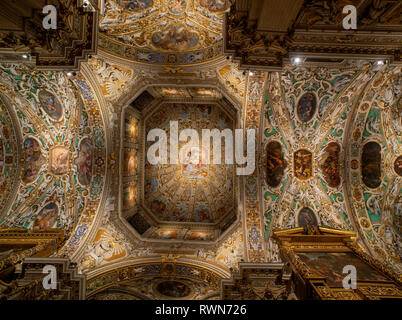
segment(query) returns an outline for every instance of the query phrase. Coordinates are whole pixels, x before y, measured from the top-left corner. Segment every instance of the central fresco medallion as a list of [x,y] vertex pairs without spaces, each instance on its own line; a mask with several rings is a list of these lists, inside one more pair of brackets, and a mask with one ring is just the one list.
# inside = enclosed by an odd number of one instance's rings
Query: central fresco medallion
[[56,147],[51,150],[50,156],[51,166],[50,164],[51,171],[53,174],[58,175],[62,175],[66,173],[67,173],[68,169],[69,161],[69,150],[64,147]]
[[[185,159],[177,164],[162,164],[152,165],[146,160],[145,164],[144,191],[144,203],[146,208],[161,221],[172,222],[192,222],[211,223],[218,222],[234,210],[234,170],[233,165],[223,164],[212,164],[213,156],[213,143],[210,144],[211,164],[207,163],[207,151],[203,145],[189,146],[187,141],[179,142],[178,148],[180,159]],[[194,129],[198,132],[201,145],[202,129],[234,129],[234,121],[216,104],[190,104],[164,103],[146,120],[146,136],[151,129],[156,128],[162,129],[167,133],[168,149],[170,155],[170,121],[178,121],[179,132],[185,129]],[[221,155],[224,160],[225,148],[225,142],[221,143]],[[145,154],[146,156],[148,148],[155,142],[151,141],[146,143]],[[192,161],[192,159],[199,159],[199,161]]]

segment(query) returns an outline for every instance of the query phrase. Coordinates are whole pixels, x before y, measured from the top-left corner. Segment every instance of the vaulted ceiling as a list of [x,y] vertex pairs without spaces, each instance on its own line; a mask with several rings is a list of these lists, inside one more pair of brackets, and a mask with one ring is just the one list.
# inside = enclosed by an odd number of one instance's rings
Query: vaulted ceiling
[[[238,1],[234,5],[228,0],[106,0],[90,2],[99,13],[97,53],[83,60],[76,72],[35,70],[35,59],[26,60],[10,48],[0,50],[0,191],[0,227],[34,230],[56,228],[64,230],[66,240],[54,255],[72,259],[88,277],[88,292],[95,298],[110,297],[163,299],[171,296],[217,298],[219,279],[230,277],[240,262],[281,262],[281,256],[272,232],[312,223],[337,229],[355,231],[361,249],[401,272],[402,108],[402,83],[399,51],[401,47],[401,26],[395,26],[395,11],[401,9],[397,1],[384,1],[384,7],[376,1],[341,1],[357,5],[362,30],[338,39],[340,50],[352,50],[348,55],[326,57],[317,51],[332,46],[332,31],[339,27],[339,22],[315,17],[329,17],[327,10],[339,9],[336,1],[292,1],[291,10],[283,10],[288,1]],[[170,121],[178,121],[179,128],[256,129],[256,168],[250,176],[235,175],[236,164],[152,165],[147,160],[147,134],[153,128],[170,129]],[[383,44],[383,37],[389,37],[389,52],[354,52],[372,46],[371,40]],[[287,34],[290,25],[296,26],[292,39],[269,40],[271,35]],[[175,281],[176,292],[170,292],[165,281]],[[369,42],[365,37],[372,26],[376,31]],[[292,54],[301,56],[300,64],[292,63]],[[304,51],[296,44],[306,40]],[[387,20],[377,20],[379,11]],[[260,19],[272,13],[273,19]]]
[[223,24],[223,13],[227,11],[232,3],[228,0],[220,1],[213,1],[197,0],[193,1],[179,0],[138,0],[134,1],[124,0],[105,0],[105,13],[100,23],[100,49],[132,61],[156,64],[180,65],[197,64],[211,60],[221,55],[223,42],[222,28]]

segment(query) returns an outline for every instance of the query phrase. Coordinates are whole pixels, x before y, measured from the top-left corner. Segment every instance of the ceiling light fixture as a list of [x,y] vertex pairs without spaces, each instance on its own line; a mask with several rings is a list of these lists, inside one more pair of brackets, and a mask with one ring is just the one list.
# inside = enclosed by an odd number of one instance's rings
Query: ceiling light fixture
[[384,61],[383,60],[379,60],[378,62],[377,60],[377,65],[384,65]]
[[255,74],[251,71],[249,71],[249,76],[253,76]]
[[22,54],[22,58],[27,59],[29,58],[29,55],[27,54]]
[[301,63],[302,59],[299,57],[295,57],[293,60],[294,63],[297,64]]

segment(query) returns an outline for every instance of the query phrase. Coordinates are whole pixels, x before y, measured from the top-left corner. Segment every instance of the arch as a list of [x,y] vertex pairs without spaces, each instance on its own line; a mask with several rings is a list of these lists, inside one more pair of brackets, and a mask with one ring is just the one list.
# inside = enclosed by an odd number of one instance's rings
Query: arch
[[22,152],[21,144],[22,142],[22,131],[17,119],[15,109],[10,99],[4,95],[2,91],[0,90],[0,155],[0,185],[1,189],[0,200],[0,222],[3,217],[7,215],[9,210],[17,195],[17,191],[20,184],[21,167],[19,159]]

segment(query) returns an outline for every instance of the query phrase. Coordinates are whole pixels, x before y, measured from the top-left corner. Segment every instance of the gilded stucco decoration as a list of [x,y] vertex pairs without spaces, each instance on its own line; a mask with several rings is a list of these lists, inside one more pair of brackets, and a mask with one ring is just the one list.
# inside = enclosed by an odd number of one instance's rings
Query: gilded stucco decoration
[[0,212],[7,212],[13,201],[16,190],[19,184],[19,176],[21,168],[19,158],[21,152],[20,143],[20,130],[15,115],[10,107],[8,107],[5,101],[0,99],[0,125],[1,123],[0,132]]
[[130,68],[117,63],[115,63],[106,60],[100,57],[93,57],[87,61],[92,70],[96,75],[99,84],[103,95],[106,100],[112,103],[116,102],[123,94],[126,94],[129,89],[131,84],[136,82],[139,80],[139,76]]
[[230,7],[232,1],[198,0],[183,0],[179,1],[167,0],[146,0],[142,1],[106,0],[105,6],[106,10],[100,22],[100,35],[99,42],[101,49],[113,55],[119,56],[132,61],[155,64],[168,65],[184,65],[202,63],[213,59],[222,54],[222,39],[223,15]]
[[215,262],[221,265],[230,270],[238,270],[238,263],[244,260],[244,244],[243,229],[241,225],[240,225],[218,245],[216,249],[212,250],[203,249],[199,249],[196,256],[200,259],[207,261]]
[[[261,198],[259,190],[259,182],[261,174],[259,166],[256,166],[254,172],[243,180],[245,192],[244,214],[243,216],[245,240],[245,256],[248,262],[263,262],[266,258],[266,247],[265,247],[262,229],[262,217],[260,208],[261,202]],[[257,72],[248,75],[247,84],[247,96],[243,112],[244,129],[256,129],[257,146],[260,139],[258,132],[260,127],[263,104],[267,81],[268,74],[264,72]],[[260,154],[259,150],[257,148],[257,154]]]
[[245,97],[246,81],[246,77],[243,72],[239,71],[235,63],[231,63],[226,65],[219,69],[217,73],[219,79],[226,88],[232,93],[241,101],[243,101]]
[[[339,229],[349,230],[354,228],[345,196],[343,170],[345,155],[345,128],[348,117],[356,101],[358,94],[362,91],[374,72],[364,68],[351,68],[343,70],[322,68],[306,69],[290,66],[281,73],[271,73],[265,103],[264,129],[262,133],[264,154],[261,162],[272,168],[272,173],[277,168],[276,175],[265,175],[263,185],[265,237],[268,248],[268,260],[278,260],[277,247],[270,235],[273,229],[290,228],[305,224],[306,221]],[[274,141],[278,145],[278,151],[273,155],[267,153],[267,149]],[[271,183],[275,179],[280,181],[276,186]],[[302,216],[306,211],[313,214]]]
[[[93,297],[112,285],[117,286],[121,289],[128,288],[133,292],[152,299],[184,299],[192,296],[194,299],[207,298],[218,294],[220,279],[222,279],[222,275],[203,267],[181,262],[175,262],[173,259],[160,262],[136,263],[130,264],[89,277],[87,281],[87,293],[88,297]],[[171,281],[177,283],[170,283],[168,286],[164,281]]]
[[402,213],[401,202],[402,181],[395,168],[395,162],[402,152],[401,127],[401,103],[402,81],[400,67],[388,67],[379,71],[368,85],[354,115],[349,134],[351,141],[347,151],[350,155],[348,164],[350,168],[347,172],[348,188],[352,196],[353,210],[362,237],[369,247],[373,255],[378,259],[386,262],[398,271],[402,271],[401,260],[402,250],[400,245],[402,236],[401,229],[401,217]]
[[130,300],[139,299],[139,297],[152,300],[191,300],[216,299],[219,297],[219,293],[216,288],[212,288],[207,284],[200,282],[196,282],[185,279],[168,280],[163,278],[157,278],[143,279],[129,282],[114,288],[106,290],[94,295],[91,299],[112,300],[121,300],[119,299]]
[[[382,260],[387,260],[395,269],[400,269],[400,189],[400,177],[395,170],[394,162],[400,154],[400,92],[400,67],[380,68],[372,63],[361,67],[345,69],[327,69],[321,68],[301,70],[290,66],[284,72],[271,75],[271,83],[267,92],[266,115],[264,120],[263,143],[265,150],[274,141],[280,146],[274,155],[265,153],[262,162],[267,161],[267,166],[282,169],[264,177],[264,220],[269,260],[275,261],[278,257],[276,245],[270,235],[273,230],[303,226],[308,222],[337,229],[359,231],[361,237],[359,244]],[[274,179],[282,181],[276,186],[271,183]]]
[[17,115],[22,137],[21,178],[12,207],[5,213],[1,223],[1,227],[19,227],[34,231],[52,228],[63,229],[68,240],[60,250],[59,255],[72,255],[91,227],[97,212],[102,193],[105,176],[105,133],[99,105],[85,79],[79,75],[70,80],[63,72],[38,72],[25,65],[0,65],[1,94]]

